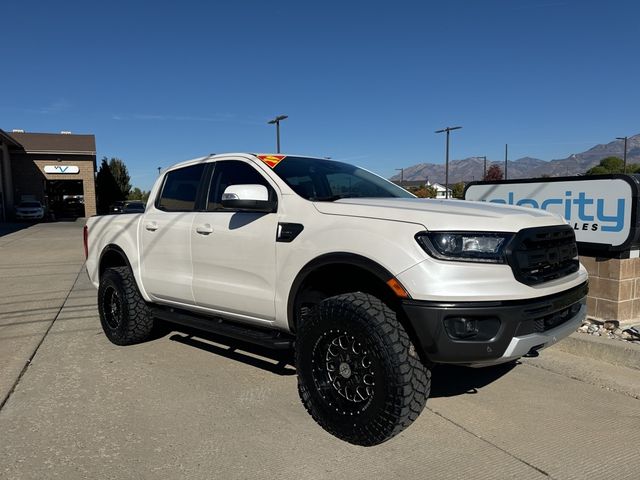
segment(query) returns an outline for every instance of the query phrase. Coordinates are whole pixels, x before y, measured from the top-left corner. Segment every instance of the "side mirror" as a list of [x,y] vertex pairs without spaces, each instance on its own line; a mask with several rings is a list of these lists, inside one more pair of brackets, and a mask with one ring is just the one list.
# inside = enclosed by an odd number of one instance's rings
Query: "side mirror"
[[276,202],[269,200],[269,193],[267,189],[264,185],[252,184],[240,184],[238,185],[231,185],[226,188],[222,196],[221,203],[224,208],[232,209],[242,211],[246,211],[268,213],[276,212]]

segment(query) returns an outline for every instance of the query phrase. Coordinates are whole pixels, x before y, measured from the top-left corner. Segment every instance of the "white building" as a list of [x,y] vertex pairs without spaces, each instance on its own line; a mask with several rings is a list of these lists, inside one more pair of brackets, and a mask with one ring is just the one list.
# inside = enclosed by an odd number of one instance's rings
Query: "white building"
[[[436,192],[436,198],[446,198],[446,193],[447,189],[445,186],[438,183],[432,183],[428,181],[427,180],[426,186],[429,187],[435,188]],[[452,198],[452,189],[450,188],[448,189],[449,193],[449,198]]]

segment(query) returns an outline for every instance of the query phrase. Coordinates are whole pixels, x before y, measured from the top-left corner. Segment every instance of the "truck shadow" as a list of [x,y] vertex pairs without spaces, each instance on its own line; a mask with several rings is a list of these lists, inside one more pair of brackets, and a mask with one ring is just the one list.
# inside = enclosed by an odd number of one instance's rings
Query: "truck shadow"
[[169,336],[169,340],[233,360],[282,376],[290,376],[296,374],[293,350],[272,350],[237,340],[201,331],[175,325],[170,326],[173,333]]
[[[171,324],[169,340],[252,366],[282,376],[292,376],[296,374],[295,365],[295,356],[293,350],[272,350],[226,337]],[[476,368],[448,365],[439,365],[434,368],[432,374],[432,383],[430,397],[434,398],[473,394],[510,372],[520,362],[513,362],[508,364],[482,368]]]
[[511,363],[481,368],[474,368],[461,366],[447,365],[437,365],[432,372],[432,381],[430,397],[434,398],[441,397],[449,397],[467,394],[476,394],[482,388],[494,382],[512,370],[520,362],[511,362]]

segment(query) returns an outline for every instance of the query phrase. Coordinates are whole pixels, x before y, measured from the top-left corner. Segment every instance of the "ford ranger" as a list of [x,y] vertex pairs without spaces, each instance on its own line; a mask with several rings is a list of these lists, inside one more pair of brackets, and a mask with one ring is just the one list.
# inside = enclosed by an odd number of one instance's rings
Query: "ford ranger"
[[89,217],[84,230],[86,269],[98,292],[99,317],[107,338],[117,346],[146,341],[159,322],[172,322],[272,348],[294,349],[299,393],[304,406],[319,425],[340,439],[364,446],[380,444],[402,431],[420,415],[430,391],[430,371],[435,364],[482,366],[511,362],[525,355],[532,355],[572,333],[586,316],[587,273],[578,260],[574,231],[559,216],[540,210],[469,201],[419,199],[398,186],[362,168],[325,159],[280,155],[229,154],[207,156],[178,164],[164,171],[153,187],[144,213]]

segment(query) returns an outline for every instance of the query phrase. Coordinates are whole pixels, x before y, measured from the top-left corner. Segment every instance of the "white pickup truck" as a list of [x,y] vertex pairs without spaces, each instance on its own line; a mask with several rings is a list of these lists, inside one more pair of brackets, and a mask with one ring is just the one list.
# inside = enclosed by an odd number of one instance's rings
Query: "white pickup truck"
[[376,445],[399,433],[418,417],[430,392],[430,368],[438,362],[480,366],[509,362],[537,352],[572,333],[586,316],[587,271],[579,264],[573,230],[559,217],[540,210],[456,200],[423,200],[367,170],[336,161],[285,155],[226,154],[207,156],[175,165],[164,172],[153,187],[144,214],[91,216],[84,229],[86,265],[92,283],[98,288],[98,306],[102,326],[109,340],[121,346],[149,339],[157,320],[173,322],[273,348],[295,349],[299,392],[304,405],[320,426],[341,439],[358,445]]

